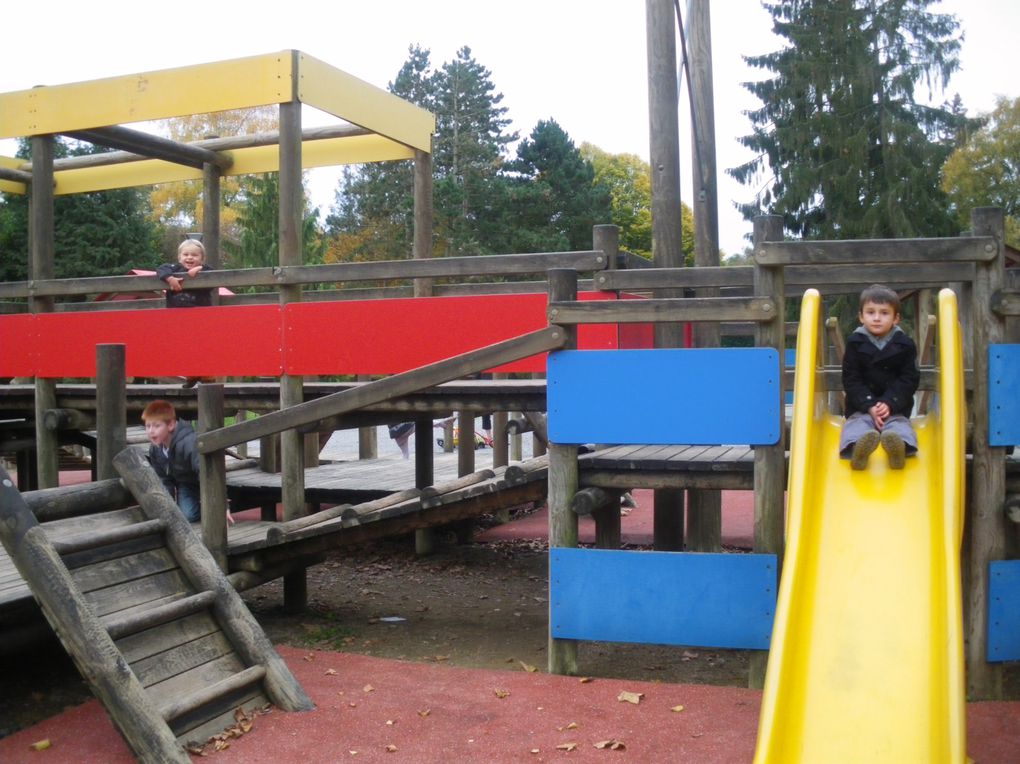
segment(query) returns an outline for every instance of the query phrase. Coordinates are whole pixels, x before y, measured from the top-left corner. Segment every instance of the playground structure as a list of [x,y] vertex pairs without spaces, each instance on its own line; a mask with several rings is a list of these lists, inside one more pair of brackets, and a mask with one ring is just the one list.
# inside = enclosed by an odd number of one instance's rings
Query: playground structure
[[[56,377],[96,376],[98,392],[123,390],[123,375],[262,375],[280,378],[280,407],[256,419],[224,427],[223,387],[206,385],[197,392],[203,459],[203,538],[222,567],[227,557],[225,449],[254,439],[279,437],[284,536],[313,527],[306,508],[304,443],[309,433],[373,421],[406,421],[408,411],[423,413],[424,437],[431,440],[431,416],[438,411],[485,411],[481,404],[429,408],[412,402],[413,397],[479,372],[502,370],[541,371],[550,352],[548,485],[552,576],[572,586],[601,566],[613,566],[621,581],[647,580],[652,586],[627,591],[639,604],[625,615],[633,630],[621,632],[605,615],[607,590],[591,579],[602,600],[593,604],[590,589],[557,589],[550,615],[550,670],[576,672],[576,640],[609,639],[767,648],[778,648],[793,630],[816,622],[806,615],[799,625],[771,627],[776,578],[784,553],[793,554],[794,536],[784,538],[785,432],[782,392],[792,389],[780,360],[786,347],[785,302],[812,286],[827,295],[852,293],[877,280],[901,290],[919,290],[918,314],[927,314],[930,291],[954,283],[960,296],[971,454],[963,592],[966,674],[974,697],[996,697],[999,675],[988,645],[995,644],[998,661],[1020,658],[1005,626],[1020,608],[1009,589],[993,589],[1000,574],[1015,575],[1013,536],[1004,514],[1007,494],[1019,492],[1003,448],[1018,439],[1006,405],[994,403],[1009,384],[991,384],[990,358],[1003,359],[999,379],[1011,380],[1007,324],[1020,314],[1019,285],[1005,273],[1001,212],[976,211],[971,235],[959,239],[832,242],[783,242],[778,219],[756,220],[754,267],[623,269],[612,226],[599,226],[591,252],[302,267],[293,232],[282,233],[280,269],[208,273],[209,286],[278,285],[279,293],[256,298],[276,305],[225,302],[175,319],[200,325],[210,341],[184,360],[145,356],[145,326],[161,322],[160,310],[74,312],[54,299],[69,295],[160,289],[157,280],[110,276],[71,284],[46,277],[52,273],[52,234],[47,245],[47,168],[32,161],[30,185],[34,203],[33,282],[0,285],[0,298],[28,298],[32,312],[0,319],[0,375],[36,377],[34,410],[39,484],[54,485],[56,438],[40,424],[56,407]],[[755,555],[717,555],[701,568],[702,555],[621,552],[613,547],[619,492],[634,485],[624,477],[580,470],[577,444],[723,444],[731,438],[754,448]],[[721,374],[730,377],[748,397],[737,421],[755,430],[712,430],[731,421],[677,421],[675,392],[647,377],[623,377],[633,338],[611,327],[633,328],[658,323],[754,324],[753,354],[718,351],[691,375],[692,354],[655,349],[651,366],[637,368],[698,379],[714,413],[733,404],[734,390],[718,384]],[[492,321],[458,347],[430,342],[428,358],[403,352],[423,345],[386,342],[389,321],[403,334],[429,317],[432,336],[467,314],[481,302],[501,305]],[[548,274],[549,299],[530,285],[471,287],[429,298],[427,279],[497,272]],[[292,205],[301,163],[299,117],[293,101],[282,104],[279,161],[283,204]],[[106,471],[120,449],[126,405],[115,393],[95,400],[99,466]],[[322,302],[300,302],[302,284],[359,280],[412,279],[415,299],[390,299],[391,293],[316,292]],[[303,375],[330,373],[393,375],[312,400],[304,400]],[[746,596],[715,588],[708,599],[732,599],[732,609],[707,613],[687,594],[727,578],[746,584]],[[577,550],[576,514],[580,505],[594,506],[604,549]],[[820,391],[837,390],[837,372],[798,350],[798,375],[818,378]],[[699,517],[700,536],[688,539],[688,550],[718,551],[718,519]],[[667,635],[647,629],[664,597],[684,615]],[[573,401],[552,396],[559,384],[598,391],[583,409],[557,410]],[[671,487],[699,490],[724,486],[726,472],[713,482],[701,475],[672,478]],[[418,490],[431,486],[430,448],[417,448]],[[721,288],[726,297],[659,298],[660,291]],[[95,363],[97,345],[126,347],[122,364]],[[84,167],[51,172],[58,193],[67,191]],[[361,355],[342,356],[320,340],[323,325],[333,328],[338,349],[361,348]],[[301,604],[301,574],[291,569],[285,587],[292,604]],[[879,546],[884,528],[860,528],[860,546]],[[933,369],[922,369],[922,389],[946,394]],[[578,299],[577,270],[593,273],[589,299]],[[918,561],[905,553],[879,566],[877,574],[899,575],[889,567]],[[214,157],[201,155],[207,191],[215,188]],[[790,565],[782,588],[797,586],[803,566]],[[29,183],[14,166],[1,176],[7,184]],[[321,75],[319,65],[297,53],[288,59]],[[28,129],[27,134],[86,129],[77,125]],[[428,161],[420,147],[408,154],[423,168]],[[951,686],[940,697],[952,706],[959,690]],[[784,697],[770,678],[768,702]],[[940,471],[935,461],[922,467],[930,480]],[[830,582],[830,574],[807,573],[813,583]],[[763,683],[763,653],[751,682]],[[143,141],[144,147],[165,156],[167,148]],[[996,602],[1004,617],[990,616],[989,602]],[[631,379],[639,397],[619,389]],[[722,625],[737,626],[737,633],[719,636]],[[92,179],[75,189],[107,187]],[[155,182],[136,171],[130,182]],[[45,137],[32,138],[45,158]],[[100,130],[98,136],[111,141],[119,133]],[[253,340],[279,336],[278,344]],[[599,352],[588,358],[575,347]],[[940,318],[939,343],[947,340]],[[646,299],[619,299],[628,292]],[[947,745],[963,750],[956,736]],[[325,97],[315,88],[300,93]]]

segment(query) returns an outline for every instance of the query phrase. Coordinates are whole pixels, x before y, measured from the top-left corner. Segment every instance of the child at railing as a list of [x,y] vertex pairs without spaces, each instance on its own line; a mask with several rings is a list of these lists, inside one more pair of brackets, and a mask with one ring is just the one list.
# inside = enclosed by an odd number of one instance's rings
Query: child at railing
[[[184,290],[183,285],[184,278],[196,278],[202,271],[211,270],[205,263],[206,252],[203,243],[197,239],[187,238],[179,245],[177,254],[178,262],[162,264],[157,269],[157,277],[169,286],[165,292],[166,306],[174,308],[185,308],[211,306],[214,287]],[[191,387],[200,381],[207,382],[215,380],[211,377],[187,377],[183,387]]]
[[913,398],[920,381],[916,344],[900,327],[900,301],[896,291],[878,284],[866,288],[860,296],[859,327],[848,337],[842,367],[842,383],[846,394],[845,419],[841,432],[840,455],[851,462],[851,469],[865,470],[870,454],[881,444],[886,451],[891,469],[903,469],[905,457],[917,453],[917,439],[909,419],[913,406]]
[[174,406],[166,400],[154,400],[147,405],[141,415],[150,444],[148,455],[148,460],[189,522],[199,522],[201,514],[199,472],[200,464],[195,431],[187,422],[178,420]]

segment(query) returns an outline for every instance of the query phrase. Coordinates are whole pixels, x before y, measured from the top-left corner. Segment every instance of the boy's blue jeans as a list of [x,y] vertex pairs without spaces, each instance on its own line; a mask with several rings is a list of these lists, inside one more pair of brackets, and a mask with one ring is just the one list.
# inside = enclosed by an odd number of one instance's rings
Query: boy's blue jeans
[[198,522],[200,519],[200,489],[198,485],[179,484],[177,487],[177,504],[186,518],[190,522]]

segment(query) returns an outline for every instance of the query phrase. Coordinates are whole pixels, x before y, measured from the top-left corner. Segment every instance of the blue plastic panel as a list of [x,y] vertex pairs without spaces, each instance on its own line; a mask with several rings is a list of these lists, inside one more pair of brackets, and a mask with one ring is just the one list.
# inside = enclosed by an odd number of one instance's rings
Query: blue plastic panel
[[781,423],[781,370],[777,351],[769,348],[730,348],[722,349],[656,349],[596,351],[562,351],[549,354],[547,362],[547,397],[549,438],[559,444],[603,443],[608,444],[714,445],[721,444],[767,445],[778,441]]
[[1020,560],[990,561],[989,568],[989,599],[987,661],[992,662],[1020,660]]
[[749,649],[765,649],[769,647],[776,600],[777,568],[775,555],[654,552],[564,548],[550,549],[551,633],[553,637],[601,641]]
[[989,375],[989,445],[994,446],[1020,445],[1020,345],[991,344],[988,349]]

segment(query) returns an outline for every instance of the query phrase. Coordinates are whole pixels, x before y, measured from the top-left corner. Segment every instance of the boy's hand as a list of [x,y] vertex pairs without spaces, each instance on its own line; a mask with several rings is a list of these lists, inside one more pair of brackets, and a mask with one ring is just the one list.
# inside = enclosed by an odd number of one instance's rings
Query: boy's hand
[[890,410],[888,404],[884,402],[878,402],[869,409],[869,413],[872,417],[877,429],[881,430],[890,414]]
[[173,276],[167,276],[166,282],[169,286],[172,291],[177,292],[182,291],[182,278]]
[[202,270],[203,266],[199,265],[191,268],[187,270],[188,276],[193,278],[197,276]]

